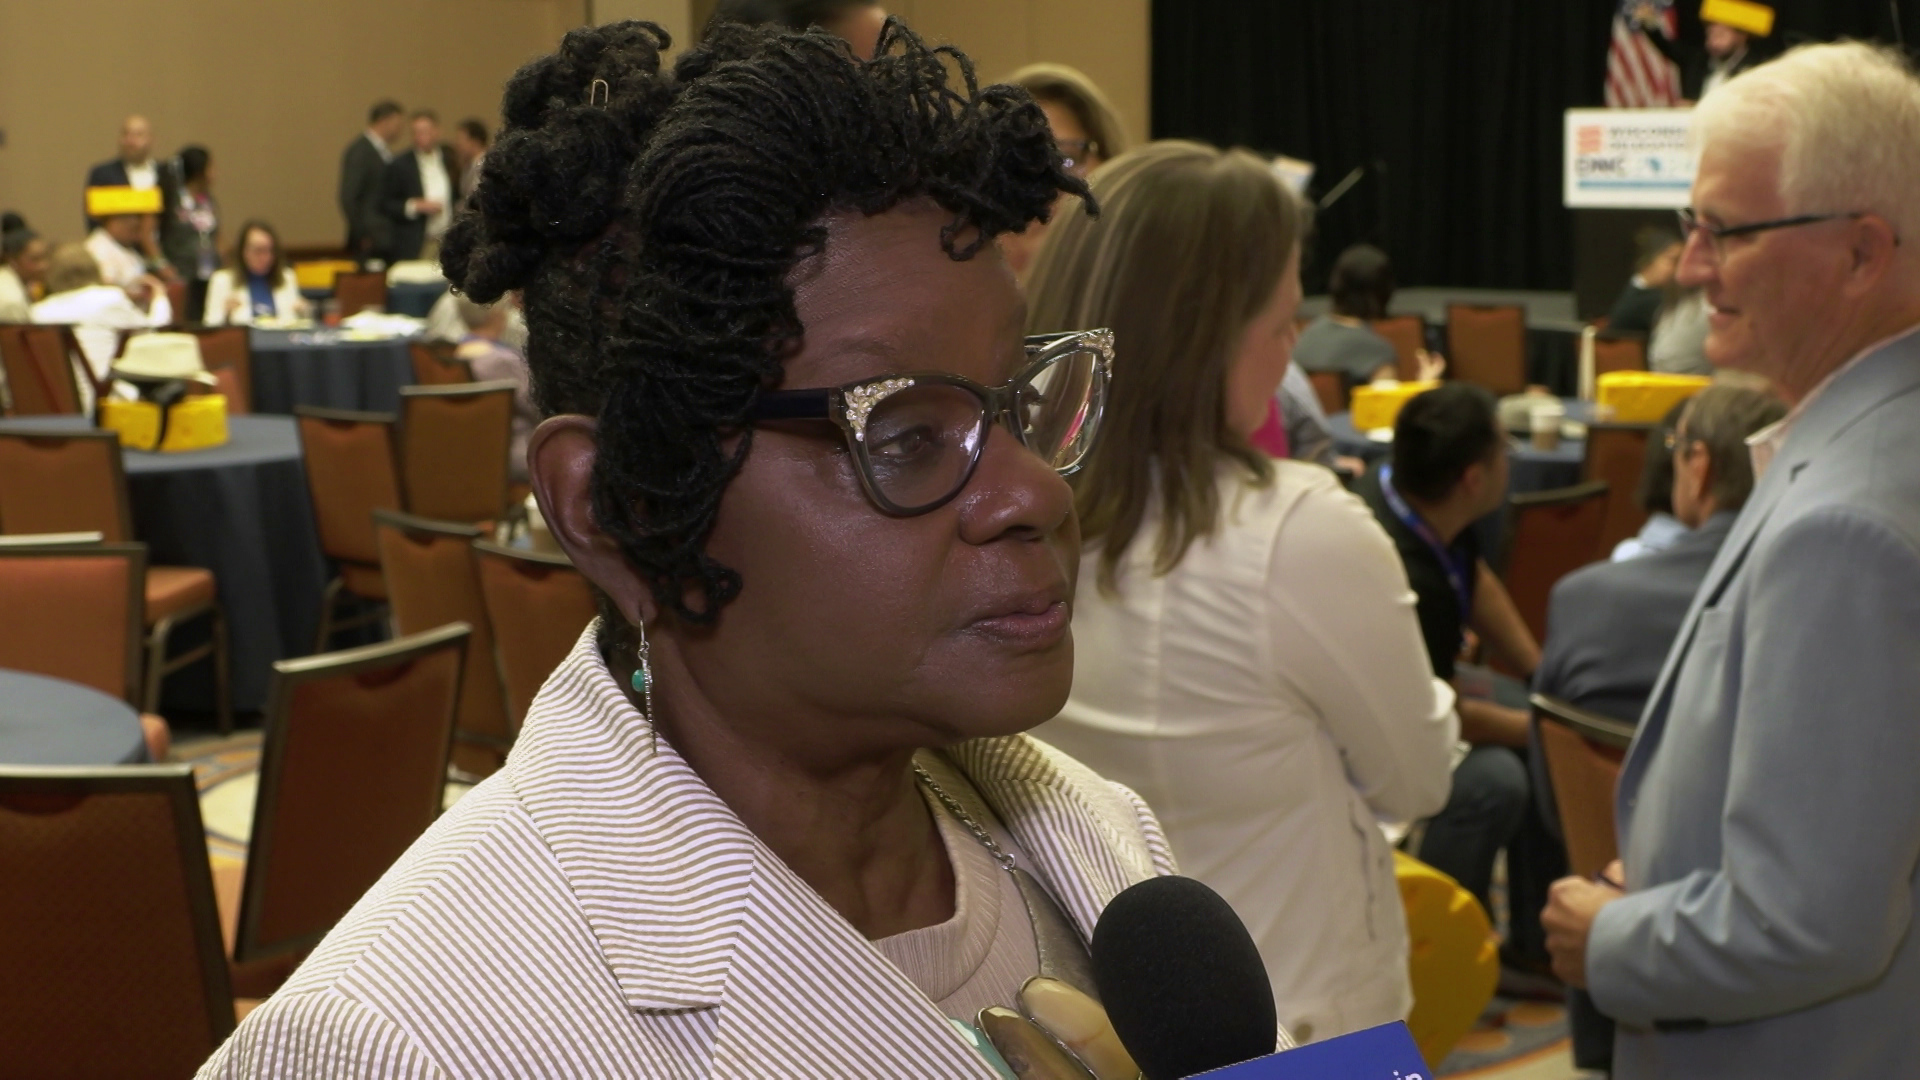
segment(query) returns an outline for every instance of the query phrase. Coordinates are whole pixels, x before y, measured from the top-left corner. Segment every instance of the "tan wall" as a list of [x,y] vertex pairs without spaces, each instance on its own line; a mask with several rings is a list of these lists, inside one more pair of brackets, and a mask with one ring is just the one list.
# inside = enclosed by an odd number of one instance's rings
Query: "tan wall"
[[40,231],[58,240],[80,238],[81,191],[88,166],[113,157],[119,120],[128,112],[143,112],[154,122],[157,150],[170,154],[195,141],[213,153],[217,197],[228,224],[256,215],[271,220],[290,244],[340,243],[345,231],[335,203],[340,154],[364,123],[368,106],[383,95],[438,111],[444,126],[473,115],[496,127],[503,82],[521,63],[550,49],[585,11],[579,0],[0,0],[0,129],[0,207],[19,209]]
[[[0,207],[17,209],[53,240],[79,239],[81,191],[87,167],[114,156],[118,123],[130,111],[149,115],[163,154],[197,141],[214,153],[217,197],[229,225],[257,215],[273,222],[290,245],[338,243],[345,233],[335,203],[340,153],[363,124],[367,107],[382,95],[439,111],[444,126],[470,115],[497,126],[501,86],[519,64],[550,49],[588,10],[583,0],[75,0],[0,0],[0,41],[7,45],[0,69]],[[994,80],[1029,62],[1048,60],[1079,66],[1107,91],[1136,139],[1145,137],[1148,118],[1148,0],[891,0],[888,6],[930,38],[959,45],[975,59],[983,79]],[[636,17],[658,20],[682,42],[708,7],[706,0],[593,0],[596,20]]]
[[1082,70],[1100,86],[1120,112],[1130,137],[1137,142],[1146,139],[1149,122],[1150,33],[1149,0],[883,0],[890,11],[900,15],[924,36],[958,46],[974,60],[982,80],[997,80],[1028,63],[1047,61],[1067,64]]

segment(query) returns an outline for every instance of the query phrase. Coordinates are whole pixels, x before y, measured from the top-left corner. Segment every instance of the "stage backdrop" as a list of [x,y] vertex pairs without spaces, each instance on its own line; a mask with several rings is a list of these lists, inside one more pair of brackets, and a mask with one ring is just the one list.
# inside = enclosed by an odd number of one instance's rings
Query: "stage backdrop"
[[[1562,112],[1569,107],[1600,107],[1614,0],[1183,0],[1152,5],[1152,125],[1155,137],[1190,137],[1304,158],[1319,165],[1310,193],[1321,197],[1359,165],[1368,171],[1320,220],[1306,270],[1308,291],[1324,289],[1326,269],[1342,247],[1362,239],[1379,243],[1393,255],[1402,284],[1533,289],[1569,289],[1573,264],[1571,214],[1562,207]],[[1852,36],[1891,40],[1894,26],[1886,0],[1780,0],[1774,42]],[[1699,42],[1698,3],[1681,0],[1683,44]],[[1908,0],[1903,17],[1908,42],[1920,44],[1920,0]]]

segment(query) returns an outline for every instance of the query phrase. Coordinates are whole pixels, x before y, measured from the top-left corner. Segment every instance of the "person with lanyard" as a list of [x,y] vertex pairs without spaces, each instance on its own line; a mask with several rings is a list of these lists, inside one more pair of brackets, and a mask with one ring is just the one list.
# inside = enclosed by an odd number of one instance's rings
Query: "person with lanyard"
[[1452,382],[1409,399],[1397,417],[1392,458],[1362,479],[1358,490],[1397,547],[1416,598],[1420,625],[1435,677],[1454,684],[1462,737],[1472,748],[1456,769],[1448,806],[1427,822],[1418,857],[1460,881],[1491,912],[1490,896],[1495,858],[1505,848],[1513,919],[1502,962],[1524,976],[1539,976],[1550,970],[1536,914],[1546,889],[1564,864],[1564,856],[1542,824],[1531,796],[1526,759],[1529,723],[1522,687],[1508,686],[1510,705],[1494,699],[1498,684],[1491,672],[1459,662],[1474,642],[1524,680],[1538,667],[1541,650],[1501,582],[1483,560],[1474,523],[1505,505],[1508,483],[1507,443],[1491,393],[1472,385]]

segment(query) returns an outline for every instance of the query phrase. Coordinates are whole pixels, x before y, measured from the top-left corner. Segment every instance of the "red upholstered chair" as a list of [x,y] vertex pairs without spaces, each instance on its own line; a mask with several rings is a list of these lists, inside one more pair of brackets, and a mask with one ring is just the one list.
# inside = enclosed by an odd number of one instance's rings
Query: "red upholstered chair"
[[454,355],[454,347],[450,342],[415,342],[409,345],[415,384],[425,386],[465,384],[474,382],[470,364]]
[[1572,873],[1586,878],[1597,875],[1618,856],[1614,822],[1614,796],[1625,753],[1634,735],[1634,725],[1591,713],[1545,695],[1535,694],[1531,699]]
[[276,662],[264,727],[261,768],[232,958],[241,965],[296,954],[316,944],[441,813],[449,748],[469,627],[459,622],[432,631],[346,651]]
[[[372,512],[377,509],[398,510],[404,505],[398,463],[398,440],[393,415],[295,406],[311,501],[323,554],[337,565],[338,575],[325,587],[315,652],[326,652],[336,630],[380,620],[387,597],[374,536]],[[357,598],[371,609],[351,618],[339,619],[335,613],[343,594]]]
[[488,776],[501,766],[515,734],[494,654],[494,638],[481,592],[471,543],[483,534],[476,526],[452,522],[438,522],[391,511],[374,511],[376,537],[396,634],[416,634],[456,621],[471,625],[454,735],[453,764],[463,779]]
[[1344,376],[1339,372],[1323,372],[1309,372],[1308,377],[1323,411],[1329,416],[1349,411],[1348,393],[1344,384]]
[[1645,339],[1635,336],[1609,336],[1601,333],[1594,338],[1594,375],[1620,371],[1648,371]]
[[1448,356],[1450,376],[1482,387],[1498,395],[1518,394],[1526,387],[1526,316],[1524,308],[1516,305],[1487,307],[1455,304],[1448,306]]
[[176,764],[83,769],[0,767],[0,866],[8,883],[0,892],[0,1016],[5,1016],[0,1073],[20,1077],[189,1077],[235,1027],[235,1009],[222,948],[202,821],[191,766]]
[[82,360],[70,327],[60,326],[0,325],[0,371],[4,371],[6,386],[10,397],[9,414],[17,416],[81,413],[81,400],[80,379],[91,379],[91,371],[81,374]]
[[1507,511],[1502,578],[1515,605],[1537,641],[1545,639],[1549,595],[1554,584],[1567,573],[1599,558],[1599,542],[1607,508],[1608,484],[1602,481],[1593,481],[1566,488],[1511,496]]
[[345,272],[337,274],[334,279],[334,292],[340,316],[344,318],[368,309],[385,310],[389,293],[384,272]]
[[548,675],[563,661],[597,611],[592,587],[564,556],[509,549],[483,541],[473,542],[482,594],[495,637],[495,647],[512,723],[518,728]]
[[227,412],[231,415],[250,414],[251,376],[251,356],[250,331],[245,326],[225,326],[215,327],[193,326],[186,330],[197,337],[206,369],[218,380],[218,391],[227,397]]
[[[104,431],[44,433],[0,429],[0,533],[21,534],[96,532],[111,544],[133,540],[133,528],[121,450],[116,434]],[[163,678],[207,657],[214,665],[217,721],[223,734],[232,728],[226,621],[213,572],[202,567],[147,566],[144,579],[144,624],[147,628],[144,691],[133,701],[146,712],[156,712]],[[178,623],[206,615],[212,620],[211,641],[175,656],[168,657],[169,636]]]
[[1378,333],[1394,345],[1398,366],[1398,378],[1402,381],[1415,381],[1419,374],[1418,353],[1426,348],[1426,331],[1424,318],[1417,315],[1407,315],[1371,320],[1370,325]]
[[410,386],[401,390],[400,457],[407,512],[430,519],[474,523],[498,521],[506,506],[515,384],[507,379],[458,385]]
[[1594,422],[1588,426],[1583,474],[1585,480],[1606,482],[1609,489],[1596,557],[1606,557],[1618,543],[1637,534],[1649,515],[1638,496],[1639,479],[1643,472],[1651,435],[1658,425],[1634,423]]

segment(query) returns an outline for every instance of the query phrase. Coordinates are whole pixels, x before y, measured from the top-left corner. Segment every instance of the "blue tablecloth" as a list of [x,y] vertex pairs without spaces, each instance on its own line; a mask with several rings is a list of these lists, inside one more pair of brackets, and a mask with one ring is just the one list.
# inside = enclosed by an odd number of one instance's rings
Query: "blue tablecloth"
[[[200,566],[214,571],[229,621],[233,702],[237,711],[263,708],[273,661],[309,654],[318,623],[320,594],[329,576],[318,542],[295,422],[282,416],[230,416],[230,442],[218,448],[182,453],[124,452],[136,538],[148,545],[150,565]],[[212,709],[211,664],[194,664],[168,678],[163,689],[163,708]],[[57,431],[86,425],[80,417],[54,416],[11,419],[0,426]],[[205,620],[195,620],[174,631],[175,652],[205,640]]]
[[414,382],[409,342],[403,339],[360,341],[342,339],[338,331],[325,329],[298,331],[252,329],[251,334],[252,360],[252,406],[255,413],[290,414],[297,404],[350,410],[398,413],[401,388]]
[[0,669],[0,764],[38,766],[93,766],[147,762],[148,754],[137,712],[126,702],[92,688],[61,679],[9,669]]

